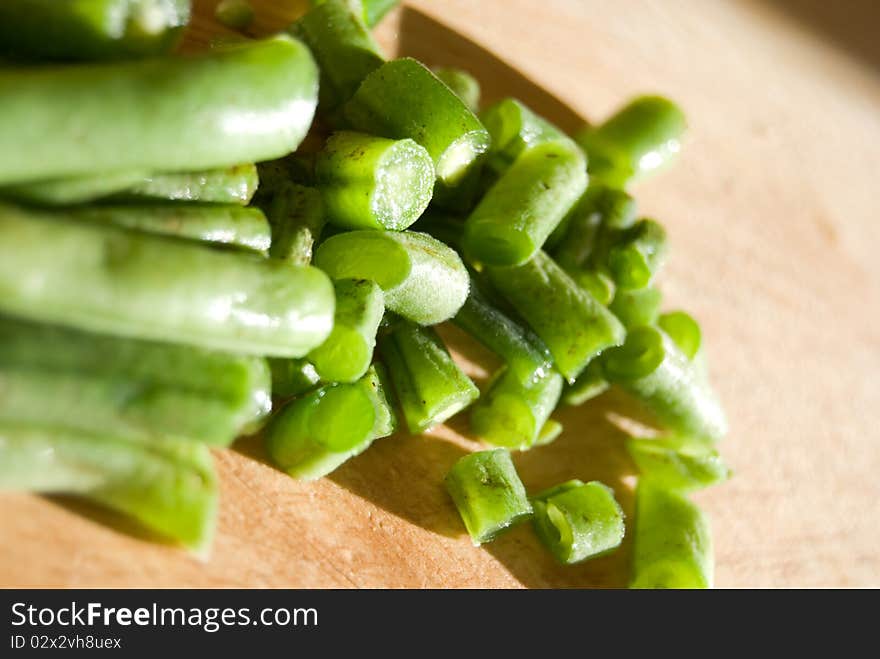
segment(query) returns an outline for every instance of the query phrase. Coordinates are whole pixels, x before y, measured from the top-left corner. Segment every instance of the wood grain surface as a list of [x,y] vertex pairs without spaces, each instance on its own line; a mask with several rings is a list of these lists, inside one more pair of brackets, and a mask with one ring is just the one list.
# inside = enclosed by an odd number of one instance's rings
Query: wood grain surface
[[[570,129],[584,118],[601,118],[634,93],[657,91],[677,99],[689,114],[691,129],[679,165],[636,188],[642,211],[666,223],[673,250],[661,283],[669,308],[686,307],[703,322],[715,382],[729,413],[732,430],[722,449],[737,473],[730,483],[697,496],[713,520],[718,586],[880,586],[880,429],[880,280],[876,258],[880,235],[877,206],[880,165],[880,78],[872,60],[830,38],[791,2],[766,3],[713,0],[547,0],[411,1],[378,29],[388,52],[416,55],[430,64],[462,64],[482,80],[488,96],[515,95]],[[424,437],[389,437],[317,484],[297,483],[266,465],[258,442],[246,441],[216,455],[223,491],[218,533],[211,559],[203,561],[144,538],[141,532],[95,509],[63,499],[18,495],[0,496],[0,585],[47,586],[545,587],[623,586],[629,544],[612,556],[569,569],[556,566],[527,528],[519,528],[482,549],[472,548],[440,483],[446,470],[471,444],[464,421]],[[566,433],[553,445],[517,456],[516,463],[528,488],[541,488],[572,477],[605,480],[631,510],[632,467],[623,451],[619,418],[634,413],[622,396],[612,393],[580,409],[560,410]],[[266,34],[289,23],[304,3],[262,0],[253,34]],[[224,31],[211,18],[214,1],[205,0],[199,8],[187,47],[197,48]],[[492,360],[451,329],[447,337],[481,379]]]

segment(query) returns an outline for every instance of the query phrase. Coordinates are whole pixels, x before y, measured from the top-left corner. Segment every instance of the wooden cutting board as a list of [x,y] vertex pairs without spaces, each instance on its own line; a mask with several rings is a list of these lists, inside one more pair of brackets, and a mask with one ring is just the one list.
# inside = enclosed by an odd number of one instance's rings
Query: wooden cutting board
[[[738,473],[731,482],[697,497],[713,518],[718,586],[880,586],[880,429],[880,278],[875,258],[880,232],[876,208],[880,167],[880,79],[870,63],[839,50],[791,18],[760,3],[693,0],[603,2],[599,0],[428,0],[410,2],[378,30],[388,51],[416,55],[431,64],[463,64],[481,79],[489,96],[515,95],[570,129],[583,117],[601,118],[632,94],[654,90],[672,96],[686,108],[692,126],[679,165],[636,189],[642,210],[667,224],[673,255],[661,282],[669,308],[686,307],[703,322],[715,381],[730,415],[732,430],[722,449]],[[98,586],[501,587],[619,586],[624,585],[628,545],[613,556],[572,568],[557,567],[526,528],[519,528],[483,549],[472,548],[441,485],[442,475],[469,445],[463,421],[430,436],[385,438],[328,478],[313,484],[298,483],[265,465],[259,445],[245,443],[216,455],[222,482],[222,507],[213,556],[206,562],[146,540],[121,520],[69,501],[22,495],[0,496],[0,585]],[[600,479],[613,486],[631,511],[631,472],[616,420],[632,411],[622,396],[610,394],[580,409],[560,411],[566,432],[556,443],[515,458],[527,487],[540,488],[571,478]],[[295,18],[303,2],[261,1],[254,34],[266,34]],[[224,31],[212,20],[213,0],[198,2],[191,49]],[[450,330],[446,336],[472,364],[472,374],[483,378],[488,356]]]

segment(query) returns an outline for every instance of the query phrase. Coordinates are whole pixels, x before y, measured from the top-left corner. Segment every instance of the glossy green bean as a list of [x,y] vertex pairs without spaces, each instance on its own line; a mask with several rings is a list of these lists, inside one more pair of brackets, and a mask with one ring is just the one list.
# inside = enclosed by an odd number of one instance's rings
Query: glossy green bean
[[456,506],[475,547],[495,539],[501,532],[529,518],[533,511],[523,485],[511,460],[509,451],[502,448],[469,454],[459,459],[446,476],[446,487]]
[[412,139],[426,148],[433,159],[438,180],[447,185],[453,185],[462,180],[475,161],[489,148],[490,140],[489,134],[476,117],[453,92],[422,64],[412,58],[403,58],[385,63],[366,77],[346,108],[346,118],[356,130],[394,139]]
[[479,395],[478,389],[456,364],[433,328],[402,322],[378,340],[383,361],[386,365],[408,428],[412,434],[419,434],[445,421],[472,403]]
[[334,302],[332,283],[316,268],[296,266],[251,254],[218,250],[194,242],[180,241],[121,228],[78,222],[7,206],[0,206],[0,310],[37,320],[130,337],[182,343],[249,354],[300,357],[324,341],[331,331]]
[[447,320],[456,314],[466,300],[469,287],[468,273],[460,258],[454,250],[426,234],[408,231],[400,232],[384,232],[364,230],[343,233],[333,236],[322,243],[315,253],[315,264],[335,279],[347,278],[368,279],[377,282],[385,293],[385,304],[388,309],[418,324],[433,325]]
[[305,136],[313,117],[317,96],[317,70],[306,46],[290,37],[278,36],[269,39],[230,46],[193,57],[153,59],[122,63],[40,67],[36,69],[5,69],[0,72],[0,185],[130,170],[163,171],[197,171],[280,157],[294,150]]
[[630,587],[645,589],[703,589],[712,587],[714,569],[712,539],[708,520],[698,508],[683,495],[656,484],[648,477],[639,480],[637,489],[631,576]]
[[497,266],[521,265],[533,257],[553,230],[586,189],[587,179],[583,156],[577,147],[567,142],[549,142],[528,148],[488,191],[467,219],[463,244],[470,257],[484,263]]
[[4,0],[0,5],[0,53],[26,59],[81,59],[85,60],[142,57],[167,52],[176,45],[190,17],[190,0]]
[[687,493],[723,482],[730,477],[731,472],[716,449],[702,441],[682,436],[673,435],[652,439],[630,438],[627,442],[627,450],[643,477],[650,478],[652,482],[668,489]]
[[218,502],[217,479],[208,447],[198,443],[151,437],[147,439],[123,438],[107,433],[84,433],[60,427],[0,423],[0,490],[74,494],[134,518],[145,527],[194,551],[204,552],[209,548],[213,534]]
[[622,343],[625,337],[625,329],[610,312],[579,286],[544,252],[540,251],[532,260],[521,266],[509,268],[486,268],[493,285],[517,311],[544,342],[553,356],[557,368],[569,381],[573,381],[593,358],[605,349]]
[[427,151],[411,139],[393,140],[343,130],[331,136],[317,157],[315,167],[316,182],[324,201],[330,221],[344,228],[403,230],[410,226],[422,215],[431,199],[435,176],[433,162]]

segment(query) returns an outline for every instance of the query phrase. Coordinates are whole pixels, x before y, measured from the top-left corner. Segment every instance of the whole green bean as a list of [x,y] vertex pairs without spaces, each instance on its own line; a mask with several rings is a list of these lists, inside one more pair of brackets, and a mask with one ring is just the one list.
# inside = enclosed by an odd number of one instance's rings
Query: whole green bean
[[316,268],[297,266],[251,254],[216,250],[209,246],[113,227],[83,223],[0,205],[0,310],[26,317],[84,329],[146,339],[184,343],[242,353],[275,356],[302,356],[325,340],[331,331],[334,300],[332,285],[327,277]]
[[679,151],[681,139],[686,127],[686,119],[681,109],[670,100],[657,96],[643,96],[633,100],[598,127],[585,129],[575,138],[588,154],[590,174],[612,186],[619,187],[650,174],[668,164]]
[[710,385],[703,375],[670,338],[656,327],[640,326],[630,331],[623,345],[608,351],[602,357],[603,371],[607,379],[640,400],[658,419],[665,427],[674,432],[712,441],[721,439],[727,433],[727,424],[724,412]]
[[62,427],[0,423],[0,491],[25,491],[74,494],[130,516],[146,527],[195,551],[204,552],[209,548],[214,530],[218,499],[217,479],[208,447],[198,443],[153,437],[147,439],[123,438],[105,433],[83,433]]
[[333,330],[327,339],[319,346],[311,351],[308,356],[322,380],[329,382],[352,382],[362,377],[370,365],[375,345],[376,333],[384,312],[384,296],[380,287],[370,280],[342,279],[334,282],[336,294],[336,306]]
[[274,396],[283,397],[297,396],[313,389],[320,383],[320,377],[312,364],[306,359],[296,359],[274,358],[268,360],[271,372],[272,384],[271,390]]
[[476,280],[472,276],[468,297],[452,321],[503,359],[509,371],[524,385],[530,385],[541,379],[551,371],[553,362],[551,354],[543,342],[528,329],[510,318],[489,302],[488,298],[480,288]]
[[708,520],[698,508],[684,496],[652,482],[650,478],[641,478],[637,487],[633,552],[630,588],[653,589],[684,588],[689,589],[712,588],[714,566],[711,534]]
[[190,17],[190,0],[4,0],[0,5],[0,53],[22,58],[51,59],[81,59],[85,60],[142,57],[167,52],[176,45]]
[[264,214],[258,208],[245,208],[237,205],[203,204],[161,204],[148,206],[132,205],[100,205],[76,207],[62,212],[62,216],[74,219],[135,229],[146,232],[188,238],[213,243],[224,244],[264,252],[269,249],[271,240],[269,224]]
[[553,356],[557,368],[569,381],[573,381],[594,357],[607,348],[621,344],[625,337],[625,330],[618,320],[586,291],[581,288],[543,251],[539,251],[532,260],[523,265],[509,268],[486,268],[488,275],[493,285],[518,312],[544,342]]
[[435,177],[433,163],[427,151],[411,139],[393,140],[343,130],[331,136],[317,157],[315,167],[316,180],[331,222],[345,228],[404,230],[422,215],[431,199]]
[[347,0],[325,0],[310,10],[291,26],[291,32],[303,40],[312,52],[320,70],[320,83],[319,96],[321,113],[332,113],[354,95],[362,81],[369,73],[382,65],[385,61],[376,42],[364,22],[363,10],[359,11]]
[[433,69],[434,74],[452,90],[465,104],[472,112],[476,113],[479,108],[480,98],[481,92],[479,82],[471,74],[464,70],[452,67],[438,67]]
[[264,40],[231,46],[193,57],[154,59],[132,62],[0,70],[0,184],[130,170],[177,171],[212,169],[279,157],[296,149],[311,124],[317,98],[317,70],[306,46],[290,37],[279,36]]
[[408,428],[412,434],[419,434],[445,421],[472,403],[479,395],[478,389],[455,363],[433,328],[402,322],[379,339],[380,352],[386,365]]
[[675,435],[651,439],[631,438],[627,441],[627,450],[643,477],[650,478],[652,482],[668,489],[686,493],[711,486],[725,481],[730,477],[731,472],[716,449],[702,441]]
[[120,438],[132,435],[176,437],[227,446],[245,427],[267,415],[271,406],[269,372],[265,360],[166,344],[92,334],[0,317],[0,404],[0,421],[57,425],[89,433],[106,433]]
[[411,231],[389,232],[362,230],[342,233],[329,238],[320,245],[315,254],[315,264],[335,279],[347,278],[368,279],[377,282],[385,293],[385,304],[388,309],[420,325],[433,325],[447,320],[456,314],[466,300],[469,287],[468,272],[455,251],[428,235]]
[[267,217],[271,227],[271,243],[268,255],[298,265],[309,265],[312,260],[314,245],[321,235],[325,224],[326,217],[320,192],[316,189],[289,182],[285,182],[278,185],[265,204]]
[[524,103],[512,98],[506,98],[483,110],[479,116],[491,136],[492,142],[488,163],[491,168],[500,173],[507,169],[518,157],[522,152],[537,145],[549,142],[569,141],[564,132],[542,117],[533,112]]
[[662,301],[662,295],[658,288],[652,286],[631,290],[618,290],[609,308],[628,330],[643,325],[651,325],[658,321],[660,308]]
[[563,384],[562,377],[553,370],[533,382],[524,385],[513,371],[506,369],[491,383],[488,389],[475,403],[471,412],[471,426],[476,435],[490,444],[519,450],[527,450],[537,444],[542,430],[559,401]]
[[387,62],[367,76],[346,107],[346,118],[356,130],[395,139],[412,139],[426,148],[433,160],[439,182],[451,186],[462,180],[475,161],[489,148],[490,140],[489,134],[476,117],[454,93],[421,63],[410,57]]
[[463,242],[466,252],[473,258],[484,263],[497,266],[521,265],[533,257],[556,226],[584,192],[588,183],[583,156],[577,147],[570,143],[557,141],[537,145],[525,151],[488,191],[467,219]]
[[475,546],[491,541],[508,528],[529,518],[532,513],[532,507],[510,457],[510,453],[504,448],[469,454],[459,459],[447,475],[445,481],[447,489]]

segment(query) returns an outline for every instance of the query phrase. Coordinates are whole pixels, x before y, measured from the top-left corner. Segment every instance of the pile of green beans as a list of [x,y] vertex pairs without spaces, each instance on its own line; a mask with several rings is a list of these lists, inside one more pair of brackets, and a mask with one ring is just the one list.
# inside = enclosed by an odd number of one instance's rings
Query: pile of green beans
[[[727,431],[727,421],[710,383],[700,325],[685,311],[664,311],[657,280],[669,251],[664,226],[639,214],[629,184],[661,168],[678,152],[686,121],[677,105],[661,97],[639,97],[604,122],[570,136],[514,97],[480,108],[480,83],[466,71],[384,56],[369,30],[396,2],[386,0],[318,0],[283,34],[182,57],[169,53],[189,15],[189,2],[173,0],[82,0],[78,3],[12,0],[0,6],[0,56],[16,64],[0,68],[0,490],[73,493],[126,514],[195,552],[209,548],[217,505],[217,481],[208,447],[226,447],[240,434],[260,433],[272,463],[295,479],[320,479],[400,428],[423,434],[468,408],[473,437],[491,448],[467,454],[452,467],[445,484],[474,544],[486,543],[527,519],[548,551],[564,566],[616,551],[629,527],[614,490],[578,476],[533,494],[516,472],[517,451],[536,450],[566,435],[553,414],[560,402],[580,406],[613,386],[637,399],[662,432],[659,438],[634,437],[625,445],[640,473],[635,514],[632,583],[635,587],[703,587],[712,584],[711,540],[704,515],[686,497],[731,475],[714,445]],[[482,392],[435,326],[450,321],[499,359]],[[249,3],[220,3],[216,20],[241,31],[255,18]]]

